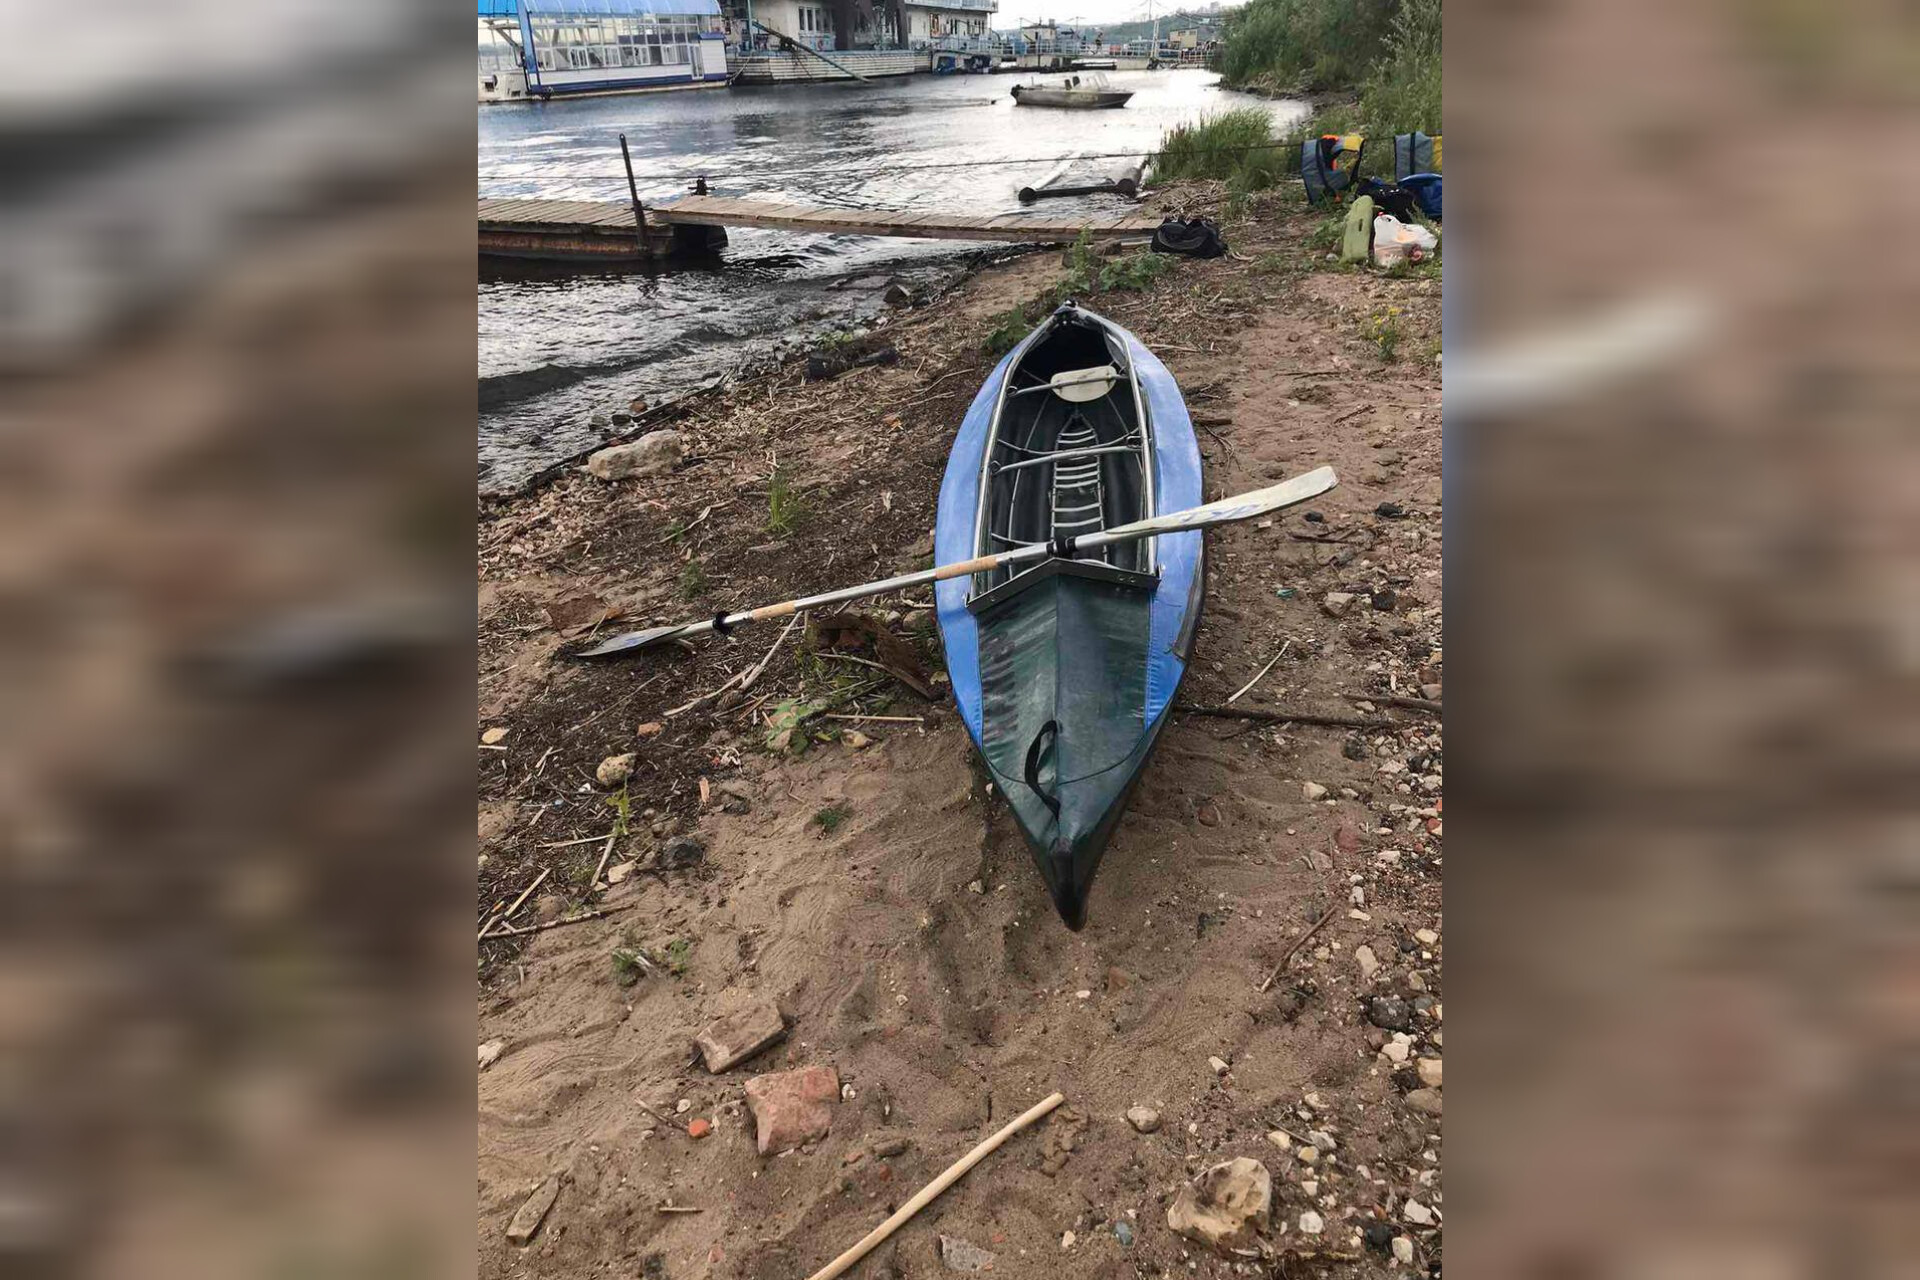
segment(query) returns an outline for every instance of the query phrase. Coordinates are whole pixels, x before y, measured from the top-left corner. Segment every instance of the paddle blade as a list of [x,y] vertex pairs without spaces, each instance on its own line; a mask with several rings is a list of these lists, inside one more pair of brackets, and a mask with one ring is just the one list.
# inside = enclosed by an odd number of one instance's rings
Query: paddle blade
[[572,652],[574,658],[594,658],[611,656],[669,642],[689,633],[691,627],[687,624],[674,625],[624,633],[607,638],[590,647]]
[[1140,521],[1091,536],[1101,543],[1245,520],[1307,500],[1336,487],[1337,478],[1332,468],[1324,466],[1273,486],[1233,496],[1200,506]]

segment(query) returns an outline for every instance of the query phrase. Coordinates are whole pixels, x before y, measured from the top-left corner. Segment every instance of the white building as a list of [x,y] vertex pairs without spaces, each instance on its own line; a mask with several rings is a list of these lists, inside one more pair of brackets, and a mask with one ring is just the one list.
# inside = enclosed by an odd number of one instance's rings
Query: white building
[[482,102],[586,93],[724,85],[729,77],[719,0],[476,0],[481,35],[479,81]]
[[761,26],[821,51],[927,49],[940,45],[989,40],[997,0],[727,0],[726,10],[729,38],[748,47],[767,38]]

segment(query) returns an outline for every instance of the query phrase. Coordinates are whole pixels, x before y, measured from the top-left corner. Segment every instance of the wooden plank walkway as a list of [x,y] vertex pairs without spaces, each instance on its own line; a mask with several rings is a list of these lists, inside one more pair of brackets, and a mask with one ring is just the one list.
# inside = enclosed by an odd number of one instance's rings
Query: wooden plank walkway
[[[712,195],[682,195],[645,207],[649,227],[664,229],[677,225],[762,228],[817,233],[1034,243],[1073,242],[1084,230],[1096,239],[1150,236],[1159,225],[1159,218],[1134,214],[1100,214],[1092,217],[1052,216],[1012,213],[989,216],[960,216],[888,210],[832,208]],[[634,228],[633,211],[624,201],[479,200],[479,224],[482,232],[551,233],[632,237]]]

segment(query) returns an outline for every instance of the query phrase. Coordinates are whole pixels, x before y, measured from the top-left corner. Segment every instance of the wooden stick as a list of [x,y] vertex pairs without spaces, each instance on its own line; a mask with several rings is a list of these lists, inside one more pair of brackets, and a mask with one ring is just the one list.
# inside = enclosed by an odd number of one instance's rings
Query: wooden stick
[[611,832],[607,838],[594,873],[589,883],[589,889],[596,887],[606,866],[618,835],[617,831]]
[[549,866],[525,889],[508,909],[482,928],[478,936],[481,940],[485,938],[489,929],[497,922],[507,920],[543,881],[550,874],[551,866]]
[[924,724],[926,717],[914,716],[895,716],[822,713],[821,718],[839,721],[862,722],[912,723]]
[[632,908],[635,904],[629,903],[610,906],[548,922],[520,927],[501,925],[494,933],[483,935],[483,941],[512,936],[529,934],[595,919]]
[[568,840],[552,842],[542,842],[540,848],[557,848],[568,847],[591,843],[602,839],[598,834]]
[[1175,710],[1185,714],[1219,718],[1241,718],[1272,723],[1295,723],[1378,730],[1396,729],[1404,726],[1390,720],[1318,714],[1290,711],[1268,711],[1221,706],[1196,706],[1181,704]]
[[1288,638],[1274,658],[1243,686],[1227,699],[1227,704],[1230,705],[1250,690],[1266,675],[1285,653],[1291,644],[1291,638]]
[[1443,703],[1438,700],[1391,695],[1383,695],[1348,693],[1343,696],[1353,701],[1365,701],[1383,705],[1423,711],[1438,715],[1443,713]]
[[841,1275],[978,1163],[1015,1134],[1039,1120],[1065,1101],[1063,1093],[1055,1092],[977,1146],[933,1180],[897,1211],[860,1241],[811,1276],[808,1280],[830,1280]]
[[1264,993],[1278,976],[1296,952],[1336,914],[1338,908],[1337,904],[1328,909],[1306,932],[1289,947],[1274,970],[1257,989],[1260,993]]

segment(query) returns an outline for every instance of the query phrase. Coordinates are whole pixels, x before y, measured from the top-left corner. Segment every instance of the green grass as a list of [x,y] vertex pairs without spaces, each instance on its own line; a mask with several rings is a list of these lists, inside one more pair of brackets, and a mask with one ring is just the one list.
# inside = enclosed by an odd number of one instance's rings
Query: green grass
[[611,955],[613,969],[616,982],[623,987],[632,987],[645,972],[646,967],[637,950],[615,949]]
[[676,939],[669,942],[664,949],[668,970],[675,976],[683,976],[687,969],[692,945],[690,941],[683,939]]
[[994,317],[994,326],[983,341],[982,347],[985,354],[996,357],[1004,354],[1020,342],[1033,327],[1033,321],[1029,318],[1026,306],[1022,304],[1008,309]]
[[803,504],[799,494],[792,488],[786,469],[776,465],[769,479],[767,530],[777,536],[790,534],[803,513]]
[[811,821],[826,834],[831,835],[842,826],[851,813],[850,808],[843,803],[835,803],[822,808],[814,814]]
[[623,785],[618,792],[605,798],[604,802],[615,810],[616,818],[613,834],[624,837],[628,832],[631,813],[631,803],[627,786]]
[[1400,323],[1401,308],[1392,306],[1374,311],[1369,321],[1368,332],[1377,349],[1382,361],[1389,364],[1395,361],[1399,344],[1403,335],[1403,329]]
[[1271,115],[1261,107],[1242,107],[1208,115],[1195,124],[1178,126],[1164,134],[1154,169],[1155,180],[1216,179],[1228,182],[1230,193],[1246,194],[1273,187],[1290,175],[1286,146],[1273,137]]
[[689,560],[683,569],[680,579],[680,590],[684,599],[691,600],[697,598],[706,588],[706,579],[702,565],[698,560]]

